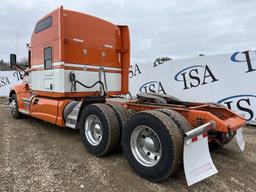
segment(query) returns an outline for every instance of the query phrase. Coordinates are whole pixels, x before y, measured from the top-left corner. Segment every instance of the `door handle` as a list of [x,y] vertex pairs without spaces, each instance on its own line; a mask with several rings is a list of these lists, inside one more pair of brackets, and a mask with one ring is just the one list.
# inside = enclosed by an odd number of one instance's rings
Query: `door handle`
[[39,99],[36,98],[33,102],[34,106],[36,104],[38,104],[39,100]]

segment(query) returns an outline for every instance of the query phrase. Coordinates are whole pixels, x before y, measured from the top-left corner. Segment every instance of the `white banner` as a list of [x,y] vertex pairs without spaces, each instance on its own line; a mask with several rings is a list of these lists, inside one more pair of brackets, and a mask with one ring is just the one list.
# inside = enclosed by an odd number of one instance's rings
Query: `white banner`
[[9,95],[9,93],[10,89],[13,85],[18,84],[22,82],[21,79],[20,75],[18,71],[0,71],[0,97],[4,97]]
[[200,102],[216,102],[222,104],[244,116],[250,123],[255,124],[256,122],[256,90],[252,87],[256,86],[256,51],[246,51],[210,56],[200,56],[195,58],[176,60],[171,60],[168,58],[162,58],[142,63],[132,65],[130,69],[130,89],[132,96],[139,92],[151,92],[162,93],[172,95],[182,100]]

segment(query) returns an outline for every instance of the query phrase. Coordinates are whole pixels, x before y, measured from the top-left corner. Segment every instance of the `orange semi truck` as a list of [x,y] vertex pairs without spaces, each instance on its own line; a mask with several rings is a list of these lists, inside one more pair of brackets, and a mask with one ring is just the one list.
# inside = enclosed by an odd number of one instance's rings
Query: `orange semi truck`
[[[24,71],[22,84],[13,86],[9,95],[10,111],[13,118],[20,118],[25,115],[34,117],[51,123],[61,127],[67,127],[80,130],[81,139],[88,152],[96,156],[104,156],[122,147],[129,163],[137,174],[151,181],[160,181],[175,173],[183,162],[187,181],[190,185],[218,172],[210,158],[208,145],[221,146],[229,142],[246,123],[243,118],[224,107],[213,103],[196,103],[181,101],[169,95],[139,93],[135,99],[121,97],[129,93],[128,84],[128,76],[130,64],[130,46],[129,31],[127,26],[116,25],[98,18],[77,12],[64,9],[61,7],[39,20],[35,27],[28,50],[28,69]],[[10,54],[10,64],[11,68],[17,68],[15,54]]]

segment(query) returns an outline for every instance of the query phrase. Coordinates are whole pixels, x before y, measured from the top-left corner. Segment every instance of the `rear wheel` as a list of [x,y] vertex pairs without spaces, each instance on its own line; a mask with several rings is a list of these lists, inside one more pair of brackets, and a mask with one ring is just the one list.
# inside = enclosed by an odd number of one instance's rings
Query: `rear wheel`
[[80,124],[80,132],[81,138],[85,146],[90,153],[96,156],[102,156],[108,154],[117,148],[120,135],[118,121],[115,112],[111,108],[111,107],[105,104],[92,104],[87,106],[82,112],[80,121],[79,126]]
[[123,107],[123,106],[118,104],[108,103],[108,104],[114,111],[117,117],[118,122],[119,126],[120,137],[119,138],[118,145],[118,149],[121,149],[121,139],[122,131],[124,128],[125,124],[127,121],[130,115],[129,114],[128,110]]
[[127,158],[129,163],[138,175],[152,181],[160,181],[175,173],[179,167],[181,163],[182,151],[182,137],[176,125],[170,118],[158,111],[148,111],[146,112],[139,112],[135,114],[129,119],[123,132],[122,139],[122,144],[124,152]]
[[159,111],[167,115],[168,116],[175,122],[179,129],[181,134],[182,134],[183,138],[185,137],[185,133],[193,129],[192,128],[192,127],[188,122],[182,115],[175,111],[170,109],[157,109],[157,111]]
[[10,102],[9,107],[10,105],[10,112],[12,116],[14,119],[18,119],[22,117],[22,115],[18,110],[18,103],[16,94],[12,94],[10,98]]
[[220,132],[216,133],[215,131],[213,138],[211,142],[209,142],[209,149],[213,151],[214,150],[216,150],[223,147],[223,146],[227,144],[234,138],[235,134],[223,133],[218,133]]

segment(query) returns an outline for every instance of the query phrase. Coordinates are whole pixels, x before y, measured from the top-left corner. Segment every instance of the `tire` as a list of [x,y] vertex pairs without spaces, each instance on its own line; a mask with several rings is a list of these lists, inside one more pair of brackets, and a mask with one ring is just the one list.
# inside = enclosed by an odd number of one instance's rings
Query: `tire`
[[[118,121],[115,112],[111,108],[111,107],[105,104],[91,104],[86,106],[81,115],[79,127],[80,127],[80,135],[83,143],[88,151],[92,154],[96,156],[102,156],[106,155],[110,153],[118,147],[118,144],[120,135]],[[86,128],[87,125],[87,130]]]
[[[124,153],[130,165],[138,175],[151,181],[160,181],[165,179],[176,172],[181,164],[183,143],[182,137],[175,123],[168,117],[164,114],[158,111],[147,111],[145,112],[139,112],[133,115],[128,121],[123,131],[122,140],[122,144]],[[156,148],[155,153],[150,153],[144,150],[146,145],[137,148],[133,146],[142,146],[140,145],[134,145],[134,143],[139,142],[139,138],[141,141],[143,137],[145,145],[149,137],[156,142],[150,147]],[[147,159],[147,154],[149,159],[153,154],[153,157],[149,163],[146,161],[143,162],[138,154],[140,154]],[[141,130],[141,133],[136,136],[137,130]],[[158,149],[160,153],[157,152]],[[156,154],[160,154],[159,156]],[[146,136],[144,135],[149,134]]]
[[108,103],[108,104],[112,109],[115,113],[117,117],[120,136],[119,137],[118,145],[118,149],[121,149],[121,140],[122,130],[123,130],[126,123],[130,115],[129,114],[128,110],[123,107],[123,106],[118,104]]
[[227,144],[233,139],[235,135],[228,136],[223,133],[215,133],[215,139],[210,142],[209,143],[209,149],[212,151],[222,148],[223,146]]
[[167,102],[168,103],[180,103],[183,102],[179,99],[171,95],[162,94],[156,93],[148,93],[148,94],[161,97],[165,99]]
[[16,94],[12,94],[10,98],[10,112],[11,114],[14,119],[18,119],[22,117],[22,115],[18,110],[18,103]]
[[222,148],[224,145],[219,143],[216,141],[212,141],[210,142],[209,143],[209,147],[210,151],[214,151]]
[[192,127],[188,122],[182,115],[175,111],[170,109],[158,109],[155,111],[159,111],[165,114],[169,117],[175,122],[178,127],[181,134],[182,134],[183,138],[185,137],[185,133],[193,129],[192,128]]
[[130,117],[136,113],[138,113],[136,111],[132,109],[128,109],[128,111],[129,117]]

